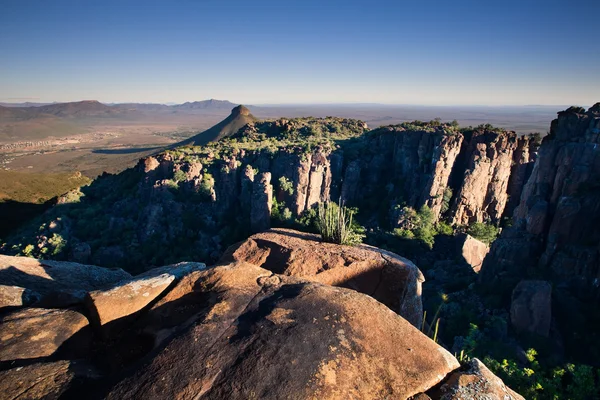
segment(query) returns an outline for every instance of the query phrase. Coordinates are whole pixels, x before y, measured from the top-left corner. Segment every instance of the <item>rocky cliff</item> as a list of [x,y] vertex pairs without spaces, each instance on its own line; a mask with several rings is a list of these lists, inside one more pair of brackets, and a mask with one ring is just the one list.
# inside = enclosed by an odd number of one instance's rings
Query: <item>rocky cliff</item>
[[600,150],[600,102],[588,110],[578,107],[572,107],[560,113],[552,123],[550,133],[543,141],[530,177],[523,189],[520,201],[514,213],[513,225],[503,231],[501,237],[494,242],[481,270],[480,281],[487,293],[498,295],[510,306],[512,326],[515,330],[551,339],[554,346],[591,364],[598,358],[598,304],[600,269]]
[[[200,263],[186,263],[156,268],[134,277],[123,271],[69,263],[49,263],[27,258],[0,256],[0,283],[10,278],[10,286],[0,286],[0,397],[8,399],[60,399],[77,398],[100,399],[246,399],[250,398],[399,399],[446,399],[485,398],[522,399],[476,359],[462,366],[453,356],[388,307],[393,306],[401,311],[414,308],[420,276],[415,266],[395,254],[366,246],[355,248],[325,244],[300,232],[284,230],[257,235],[227,253],[233,260],[210,268]],[[384,304],[363,293],[373,282],[369,272],[394,277],[375,296],[389,303]],[[9,291],[30,292],[27,302],[6,301]],[[303,271],[293,262],[302,255],[311,261]],[[294,259],[283,257],[290,244],[296,246]],[[60,302],[68,294],[72,302]]]
[[553,278],[565,285],[587,293],[597,288],[600,269],[600,232],[598,228],[600,221],[600,102],[586,111],[578,106],[559,113],[558,118],[552,122],[550,133],[543,141],[532,174],[523,189],[519,204],[514,213],[513,227],[506,230],[494,244],[482,270],[482,281],[488,283],[517,280],[524,277],[539,274]]
[[244,117],[244,127],[204,146],[183,146],[141,160],[137,166],[116,176],[104,175],[61,207],[45,215],[30,231],[15,236],[2,250],[7,252],[93,263],[111,267],[121,267],[127,261],[129,271],[138,271],[142,268],[188,259],[216,261],[228,245],[253,233],[268,229],[275,214],[281,223],[300,219],[313,212],[317,203],[332,200],[358,207],[363,224],[371,229],[391,230],[400,226],[399,212],[407,206],[418,210],[425,205],[431,209],[434,221],[444,219],[461,226],[481,221],[496,224],[513,211],[510,200],[518,196],[530,172],[537,149],[536,140],[486,126],[461,130],[456,126],[435,121],[407,123],[366,132],[366,125],[361,121],[338,118],[305,118],[256,121],[240,106],[218,128]]

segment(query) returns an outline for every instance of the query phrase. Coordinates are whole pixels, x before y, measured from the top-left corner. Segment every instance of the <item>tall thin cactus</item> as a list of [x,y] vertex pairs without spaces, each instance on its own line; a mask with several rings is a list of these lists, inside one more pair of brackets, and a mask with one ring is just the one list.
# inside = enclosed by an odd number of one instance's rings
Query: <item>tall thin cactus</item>
[[352,217],[353,217],[352,212],[342,205],[338,206],[335,202],[318,203],[318,217],[317,224],[323,241],[338,244],[353,244]]

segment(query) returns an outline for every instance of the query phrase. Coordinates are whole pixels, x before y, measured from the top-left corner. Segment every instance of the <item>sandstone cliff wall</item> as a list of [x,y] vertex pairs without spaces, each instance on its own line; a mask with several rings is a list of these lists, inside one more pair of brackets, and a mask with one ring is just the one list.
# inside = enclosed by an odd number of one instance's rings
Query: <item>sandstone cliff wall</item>
[[[261,172],[270,172],[275,198],[297,216],[321,202],[329,200],[340,200],[349,205],[355,205],[371,214],[376,211],[386,215],[397,205],[406,205],[418,209],[425,204],[431,208],[436,220],[444,217],[458,225],[467,225],[474,222],[499,223],[503,216],[510,216],[515,206],[508,201],[519,197],[525,181],[531,172],[537,148],[531,137],[517,137],[515,133],[481,128],[466,134],[441,126],[412,130],[401,127],[380,128],[369,133],[357,151],[320,146],[310,150],[302,148],[280,150],[274,154],[264,150],[244,151],[223,160],[216,161],[207,170],[215,177],[213,206],[216,212],[229,212],[239,206],[245,214],[251,210],[244,205],[248,200],[245,185],[248,176],[238,172],[249,166]],[[163,173],[150,179],[167,178],[173,175],[168,170],[180,169],[194,172],[194,178],[188,172],[188,179],[196,179],[192,189],[198,189],[201,176],[202,166],[193,165],[181,166],[161,156],[159,161],[144,161],[141,166],[146,173],[147,166],[156,164]],[[282,177],[291,182],[293,191],[283,191],[279,182]],[[257,225],[268,227],[268,223],[264,222]]]
[[[557,119],[552,122],[550,135],[545,138],[539,150],[538,157],[530,177],[523,189],[519,204],[515,211],[513,227],[507,230],[494,244],[482,270],[482,282],[491,284],[498,283],[511,284],[524,276],[540,274],[553,277],[562,284],[578,289],[579,295],[598,287],[600,275],[600,166],[600,102],[586,111],[574,106],[560,113]],[[521,175],[515,175],[515,180],[521,179]]]

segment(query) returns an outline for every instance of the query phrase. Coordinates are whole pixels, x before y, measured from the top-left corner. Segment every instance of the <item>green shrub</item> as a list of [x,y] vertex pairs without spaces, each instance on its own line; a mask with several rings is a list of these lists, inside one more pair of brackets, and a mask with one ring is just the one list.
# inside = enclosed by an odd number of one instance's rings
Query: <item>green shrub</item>
[[364,236],[361,232],[357,232],[353,226],[352,222],[354,211],[349,209],[334,202],[318,203],[318,214],[317,225],[323,241],[333,243],[347,245],[355,245],[361,243]]
[[495,240],[498,235],[498,228],[492,225],[478,222],[477,222],[470,225],[467,230],[467,233],[473,237],[487,244],[491,243]]
[[202,196],[206,198],[210,198],[211,197],[215,182],[214,179],[210,173],[205,173],[199,187],[199,192]]
[[440,221],[436,224],[435,228],[437,234],[451,236],[454,234],[454,230],[452,226],[446,222]]
[[279,183],[280,189],[290,195],[293,195],[294,192],[293,183],[288,179],[284,176],[283,176],[279,178]]
[[174,174],[173,179],[176,182],[185,181],[187,177],[186,173],[180,170],[176,170]]
[[453,192],[451,188],[447,186],[443,193],[441,209],[441,213],[444,213],[448,211],[450,207],[450,203],[452,198]]
[[393,230],[394,234],[395,235],[404,239],[414,239],[415,237],[414,233],[411,230],[399,228],[397,228]]

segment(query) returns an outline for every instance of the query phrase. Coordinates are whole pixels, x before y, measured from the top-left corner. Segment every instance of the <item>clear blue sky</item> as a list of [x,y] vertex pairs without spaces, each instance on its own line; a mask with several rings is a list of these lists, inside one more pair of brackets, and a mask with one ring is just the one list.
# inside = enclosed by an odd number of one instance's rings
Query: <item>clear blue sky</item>
[[175,0],[166,1],[24,0],[1,0],[0,5],[0,101],[66,101],[96,99],[105,102],[180,102],[214,98],[249,104],[270,103],[312,103],[373,102],[399,104],[473,105],[566,104],[590,105],[600,100],[600,0],[554,1],[491,1],[487,0],[423,1],[347,1]]

